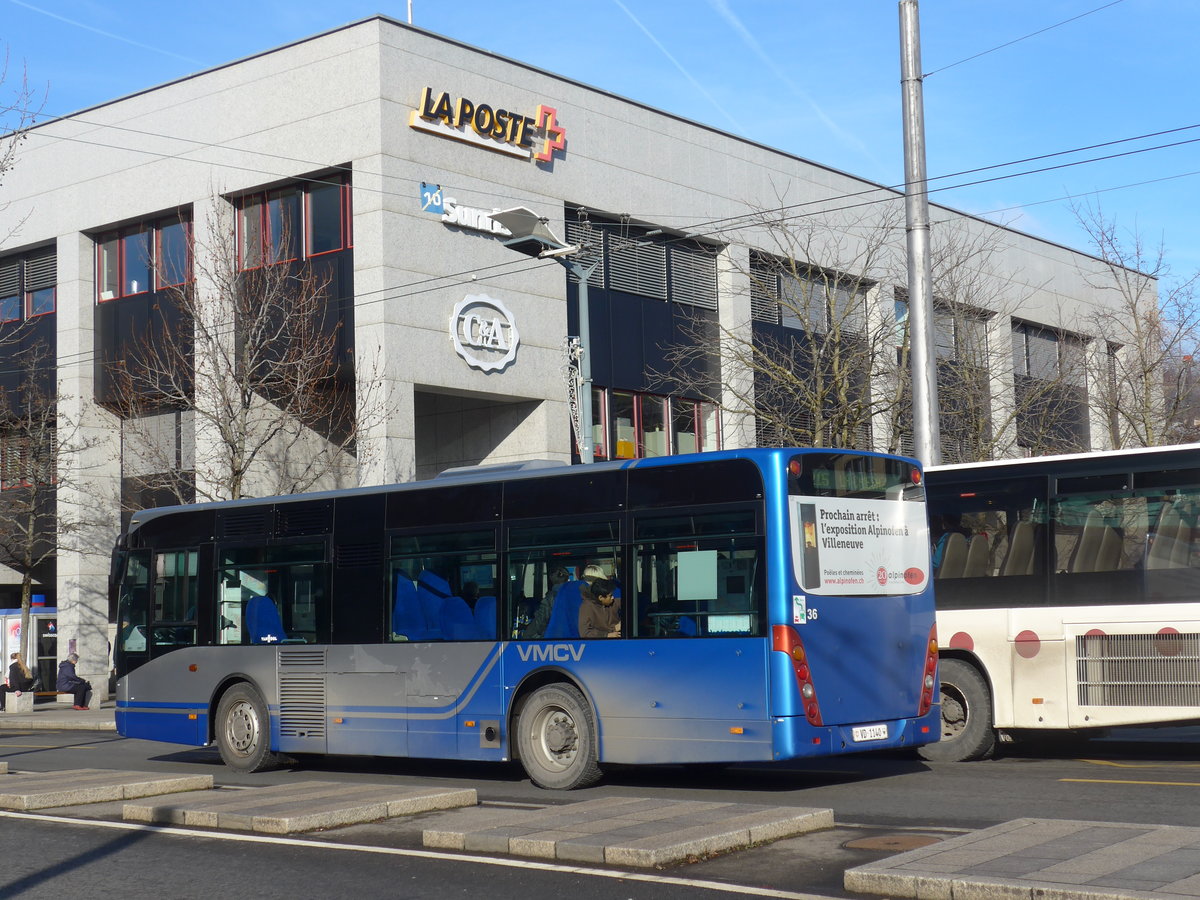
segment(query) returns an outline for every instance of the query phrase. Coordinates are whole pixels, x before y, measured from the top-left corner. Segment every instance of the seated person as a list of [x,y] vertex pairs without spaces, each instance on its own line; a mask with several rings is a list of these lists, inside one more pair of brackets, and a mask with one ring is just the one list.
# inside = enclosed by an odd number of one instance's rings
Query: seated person
[[19,652],[13,652],[10,657],[12,662],[9,668],[7,683],[0,686],[0,710],[5,710],[5,693],[12,692],[18,697],[24,692],[33,689],[33,679],[32,674]]
[[568,568],[560,565],[553,568],[549,574],[549,586],[543,598],[536,608],[526,624],[522,627],[519,635],[521,639],[539,638],[544,635],[548,624],[556,597],[562,585],[570,579]]
[[583,589],[583,599],[579,613],[579,634],[581,638],[613,638],[621,636],[621,611],[616,584],[612,579],[596,578],[589,586]]

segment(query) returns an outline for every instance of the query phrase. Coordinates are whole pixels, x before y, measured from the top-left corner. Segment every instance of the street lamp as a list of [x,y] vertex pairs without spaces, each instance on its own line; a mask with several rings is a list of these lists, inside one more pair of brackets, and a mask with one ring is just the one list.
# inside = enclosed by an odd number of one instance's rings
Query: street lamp
[[491,218],[509,231],[512,236],[503,242],[505,246],[534,258],[555,260],[569,270],[578,280],[579,319],[577,383],[578,407],[578,420],[577,433],[581,463],[588,464],[594,461],[591,364],[590,359],[590,335],[588,281],[599,261],[581,262],[577,257],[584,248],[583,244],[570,245],[555,235],[548,227],[548,220],[521,206],[492,213]]

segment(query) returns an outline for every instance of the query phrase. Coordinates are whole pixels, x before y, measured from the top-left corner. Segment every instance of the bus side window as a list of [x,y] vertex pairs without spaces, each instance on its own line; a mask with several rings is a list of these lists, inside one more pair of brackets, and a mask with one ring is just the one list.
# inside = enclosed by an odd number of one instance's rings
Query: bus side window
[[498,589],[494,530],[398,535],[391,540],[391,580],[388,635],[392,642],[492,640],[496,637],[495,599]]
[[633,601],[632,634],[636,637],[687,637],[760,634],[764,623],[759,574],[761,540],[756,537],[753,513],[740,512],[641,519],[635,525],[635,537],[648,538],[635,544],[633,589],[625,593]]

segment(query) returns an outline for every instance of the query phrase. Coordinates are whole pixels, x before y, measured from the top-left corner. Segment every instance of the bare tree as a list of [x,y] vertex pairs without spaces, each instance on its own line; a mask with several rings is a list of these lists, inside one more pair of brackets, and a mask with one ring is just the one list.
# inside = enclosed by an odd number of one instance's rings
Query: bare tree
[[[22,71],[20,79],[14,81],[11,76],[9,50],[5,46],[3,63],[0,67],[0,185],[4,182],[15,165],[19,147],[27,138],[29,129],[35,122],[42,109],[45,97],[30,87],[26,71]],[[8,230],[0,236],[0,247],[9,241],[20,227],[20,222],[7,225]]]
[[40,342],[7,357],[7,363],[21,374],[15,385],[0,389],[0,442],[3,446],[3,469],[0,476],[0,561],[21,573],[21,635],[29,635],[29,620],[34,578],[51,574],[48,566],[74,536],[98,522],[96,510],[77,508],[62,501],[61,496],[75,486],[74,480],[83,473],[79,467],[70,468],[59,464],[64,459],[80,460],[99,442],[65,414],[66,398],[56,393],[54,382],[54,361],[46,345]]
[[194,279],[159,293],[159,304],[123,353],[108,363],[113,405],[123,417],[125,473],[136,473],[144,493],[157,502],[234,499],[256,494],[290,493],[356,482],[360,428],[387,415],[378,379],[364,379],[355,385],[354,359],[346,315],[352,298],[335,296],[332,277],[309,262],[273,261],[268,248],[256,267],[244,268],[231,218],[217,207],[210,216],[206,244],[194,246]]
[[[889,209],[797,216],[761,215],[758,221],[772,251],[751,250],[744,275],[750,284],[751,322],[732,325],[705,324],[667,354],[672,368],[659,379],[670,390],[700,395],[720,406],[726,414],[755,421],[759,445],[819,445],[911,452],[912,431],[907,308],[904,261],[902,208],[897,204]],[[1030,375],[1014,371],[1011,319],[1029,294],[997,269],[998,235],[993,227],[947,226],[935,230],[933,249],[934,312],[942,438],[946,461],[976,461],[1014,454],[1017,444],[1031,448],[1072,447],[1077,431],[1063,425],[1082,416],[1076,384],[1083,376],[1070,353]],[[705,363],[722,373],[718,379],[699,377]]]
[[1173,277],[1162,244],[1151,245],[1136,231],[1124,232],[1096,206],[1076,206],[1074,211],[1106,270],[1105,278],[1089,277],[1090,286],[1115,300],[1092,315],[1088,330],[1096,335],[1098,360],[1105,371],[1092,395],[1109,429],[1109,438],[1113,448],[1161,445],[1196,439],[1200,408],[1192,365],[1200,346],[1200,272],[1181,278]]

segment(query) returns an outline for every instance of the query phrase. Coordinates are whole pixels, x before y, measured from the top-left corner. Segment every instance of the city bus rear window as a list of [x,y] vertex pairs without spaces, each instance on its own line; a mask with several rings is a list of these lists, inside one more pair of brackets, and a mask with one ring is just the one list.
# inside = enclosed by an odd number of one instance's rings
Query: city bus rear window
[[915,465],[904,460],[856,454],[830,452],[801,454],[789,459],[789,495],[796,496],[923,501],[924,493],[919,470]]

